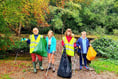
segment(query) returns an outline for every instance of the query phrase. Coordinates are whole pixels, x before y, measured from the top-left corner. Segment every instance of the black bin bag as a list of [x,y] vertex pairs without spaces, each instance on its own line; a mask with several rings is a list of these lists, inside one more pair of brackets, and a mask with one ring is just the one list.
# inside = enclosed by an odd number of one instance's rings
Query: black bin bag
[[72,76],[72,71],[71,66],[69,62],[68,58],[66,54],[66,49],[64,48],[63,54],[62,54],[59,67],[57,73],[58,76],[65,78],[71,78]]

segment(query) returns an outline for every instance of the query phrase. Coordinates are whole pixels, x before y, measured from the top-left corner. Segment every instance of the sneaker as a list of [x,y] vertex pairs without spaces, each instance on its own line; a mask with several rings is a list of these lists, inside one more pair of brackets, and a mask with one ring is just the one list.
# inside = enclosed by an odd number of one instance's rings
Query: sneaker
[[80,70],[82,70],[82,66],[80,66]]
[[49,63],[47,70],[51,69],[51,63]]
[[88,71],[89,69],[89,67],[88,66],[84,66],[84,69],[85,67]]
[[55,72],[55,68],[53,63],[52,67],[53,65],[52,69],[53,67],[52,71],[53,69],[53,72]]

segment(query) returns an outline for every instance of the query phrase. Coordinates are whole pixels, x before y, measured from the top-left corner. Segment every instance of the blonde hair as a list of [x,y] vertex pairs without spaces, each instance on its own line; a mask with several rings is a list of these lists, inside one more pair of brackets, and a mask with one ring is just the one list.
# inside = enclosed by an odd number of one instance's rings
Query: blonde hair
[[65,36],[66,36],[68,31],[70,31],[71,33],[70,37],[71,36],[72,36],[72,31],[69,27],[65,32]]
[[81,34],[86,33],[86,31],[82,31]]
[[54,36],[54,34],[52,30],[49,30],[47,35],[49,38],[49,34],[51,31],[52,35],[51,37]]
[[74,37],[74,34],[72,32],[72,37]]

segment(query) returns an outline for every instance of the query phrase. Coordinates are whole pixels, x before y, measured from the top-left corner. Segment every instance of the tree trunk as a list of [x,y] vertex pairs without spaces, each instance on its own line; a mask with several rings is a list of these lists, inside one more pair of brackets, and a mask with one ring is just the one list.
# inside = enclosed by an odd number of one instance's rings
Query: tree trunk
[[62,37],[64,33],[64,29],[65,21],[65,17],[64,20],[62,28],[62,34],[61,38]]
[[21,27],[22,25],[20,21],[18,32],[18,36],[20,36],[21,31]]

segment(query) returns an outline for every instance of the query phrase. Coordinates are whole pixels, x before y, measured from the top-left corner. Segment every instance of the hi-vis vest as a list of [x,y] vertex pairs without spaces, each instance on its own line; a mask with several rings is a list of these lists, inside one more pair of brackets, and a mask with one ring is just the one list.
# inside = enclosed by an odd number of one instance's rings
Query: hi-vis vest
[[70,56],[74,56],[74,44],[76,41],[76,40],[73,36],[72,38],[69,43],[66,37],[63,37],[63,39],[65,46],[66,50],[66,54]]
[[32,53],[34,49],[37,45],[39,42],[41,37],[44,37],[42,35],[38,35],[37,39],[35,40],[34,34],[30,35],[30,53]]

